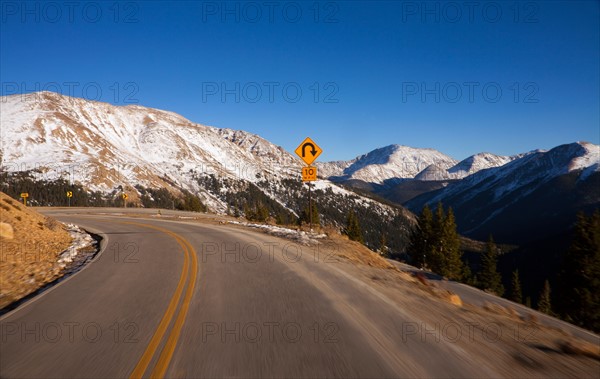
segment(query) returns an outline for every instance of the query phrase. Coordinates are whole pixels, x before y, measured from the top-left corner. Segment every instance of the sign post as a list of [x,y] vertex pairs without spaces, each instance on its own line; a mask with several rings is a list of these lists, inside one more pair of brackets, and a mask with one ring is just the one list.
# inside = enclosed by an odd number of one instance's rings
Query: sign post
[[309,208],[309,230],[312,234],[313,229],[312,228],[312,209],[311,190],[311,183],[309,182],[307,182],[307,184],[309,188],[308,192]]
[[24,192],[20,194],[20,197],[23,199],[23,203],[26,207],[27,205],[27,199],[29,196],[30,195],[26,192]]
[[66,196],[68,199],[68,207],[70,207],[70,202],[73,195],[73,192],[72,191],[68,191],[66,192]]
[[122,195],[124,206],[125,209],[126,207],[126,201],[128,197],[129,196],[125,193],[122,194]]
[[309,228],[312,233],[312,208],[311,189],[312,185],[311,182],[317,180],[317,167],[310,166],[322,152],[322,149],[311,139],[308,137],[296,148],[295,153],[308,165],[302,168],[302,181],[307,183],[309,188],[308,192],[309,206]]

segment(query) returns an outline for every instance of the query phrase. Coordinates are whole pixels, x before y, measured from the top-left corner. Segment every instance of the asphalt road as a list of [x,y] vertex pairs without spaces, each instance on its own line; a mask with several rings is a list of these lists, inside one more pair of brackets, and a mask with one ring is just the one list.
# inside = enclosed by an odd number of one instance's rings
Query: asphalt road
[[102,252],[81,271],[4,316],[0,320],[0,377],[49,378],[201,377],[206,378],[237,377],[499,377],[491,365],[474,365],[460,348],[451,343],[417,341],[418,336],[405,336],[393,325],[420,321],[381,296],[374,289],[332,265],[311,258],[305,247],[268,235],[226,226],[134,218],[104,214],[84,214],[75,210],[50,212],[59,220],[78,224],[103,236]]

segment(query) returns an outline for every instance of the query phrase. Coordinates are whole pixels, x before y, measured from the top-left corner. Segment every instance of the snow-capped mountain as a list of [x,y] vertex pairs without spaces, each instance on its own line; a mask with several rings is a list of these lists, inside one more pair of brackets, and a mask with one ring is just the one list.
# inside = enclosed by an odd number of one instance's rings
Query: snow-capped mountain
[[517,156],[513,156],[509,157],[505,156],[501,156],[489,153],[480,153],[469,157],[460,162],[448,170],[448,172],[452,178],[460,178],[468,176],[484,169],[502,166],[519,157]]
[[321,175],[338,180],[343,180],[356,179],[372,183],[383,183],[385,180],[393,178],[413,178],[423,170],[432,165],[446,169],[454,166],[457,162],[453,159],[440,152],[433,149],[424,149],[398,145],[390,145],[385,147],[374,150],[349,161],[342,162],[320,163],[318,164]]
[[390,145],[373,151],[349,161],[341,161],[318,163],[320,174],[335,181],[359,180],[370,183],[383,184],[390,180],[399,179],[415,179],[425,181],[440,181],[464,178],[480,170],[504,165],[517,157],[497,156],[490,153],[480,153],[467,158],[460,162],[436,150],[427,148],[415,148],[398,145]]
[[[239,130],[222,129],[194,123],[175,113],[141,106],[114,106],[109,104],[70,97],[50,92],[40,92],[23,95],[0,97],[0,166],[5,173],[26,171],[37,180],[65,179],[90,191],[112,194],[114,200],[123,190],[129,194],[129,202],[139,205],[148,188],[163,189],[182,197],[186,191],[194,195],[213,212],[239,214],[266,209],[271,218],[281,217],[284,222],[291,222],[306,209],[306,188],[300,180],[302,161],[283,149],[256,135]],[[380,241],[378,222],[384,222],[406,232],[413,218],[411,213],[400,207],[389,206],[339,187],[327,180],[318,180],[313,194],[323,221],[342,227],[350,208],[374,223],[365,230],[365,241]],[[6,190],[9,183],[5,182],[0,190]]]
[[481,170],[502,166],[518,157],[519,156],[506,157],[508,156],[500,156],[489,153],[481,153],[470,156],[450,168],[445,168],[434,165],[429,166],[414,177],[414,179],[425,181],[438,181],[458,179],[464,178]]
[[60,175],[66,171],[72,180],[97,190],[106,191],[117,185],[165,186],[167,179],[186,189],[199,190],[191,179],[193,174],[212,173],[222,176],[241,178],[253,182],[261,176],[292,176],[299,165],[298,160],[282,149],[255,135],[246,132],[215,128],[194,123],[175,113],[137,106],[118,106],[69,97],[50,92],[2,97],[0,103],[2,132],[0,145],[8,171],[25,170],[42,167],[47,175]]
[[407,202],[407,206],[416,212],[426,204],[435,205],[438,201],[454,209],[462,232],[476,238],[485,238],[491,231],[499,235],[503,240],[517,242],[535,235],[531,230],[542,225],[555,226],[574,221],[574,213],[580,210],[588,210],[600,206],[600,146],[585,142],[577,142],[556,147],[548,151],[538,150],[523,154],[501,166],[482,170],[438,190],[423,194]]

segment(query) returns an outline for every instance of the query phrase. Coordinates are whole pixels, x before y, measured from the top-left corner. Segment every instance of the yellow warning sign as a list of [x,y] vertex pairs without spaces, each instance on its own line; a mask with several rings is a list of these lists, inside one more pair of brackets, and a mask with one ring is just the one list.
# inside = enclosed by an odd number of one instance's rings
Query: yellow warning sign
[[312,164],[316,159],[322,152],[322,149],[311,139],[308,137],[296,148],[295,153],[308,165]]

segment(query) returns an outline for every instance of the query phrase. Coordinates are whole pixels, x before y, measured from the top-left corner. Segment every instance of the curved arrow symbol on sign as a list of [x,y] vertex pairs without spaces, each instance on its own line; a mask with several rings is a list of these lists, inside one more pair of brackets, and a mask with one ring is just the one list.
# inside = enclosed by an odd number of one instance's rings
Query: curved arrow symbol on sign
[[314,156],[317,154],[317,150],[315,148],[314,144],[310,143],[311,142],[307,142],[303,144],[302,149],[302,157],[305,157],[306,152],[305,151],[306,147],[311,147],[310,153]]

